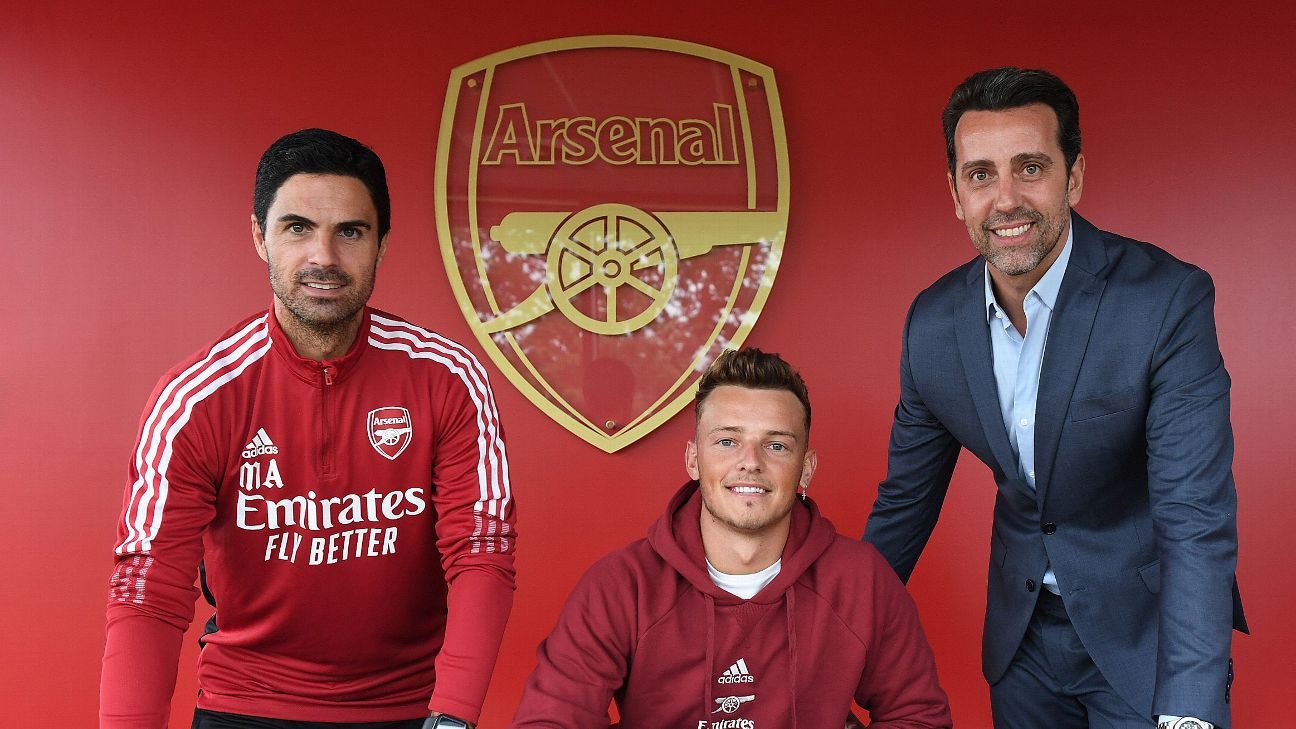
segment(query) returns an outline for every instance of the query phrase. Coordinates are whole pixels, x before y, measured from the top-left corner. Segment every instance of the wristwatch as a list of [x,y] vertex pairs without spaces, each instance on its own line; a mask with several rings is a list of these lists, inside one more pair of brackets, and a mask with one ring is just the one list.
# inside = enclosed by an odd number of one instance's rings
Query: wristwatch
[[425,721],[423,729],[473,729],[473,725],[463,720],[444,714],[431,716]]
[[1170,721],[1166,721],[1158,723],[1158,729],[1213,729],[1213,725],[1202,720],[1192,717],[1185,717]]

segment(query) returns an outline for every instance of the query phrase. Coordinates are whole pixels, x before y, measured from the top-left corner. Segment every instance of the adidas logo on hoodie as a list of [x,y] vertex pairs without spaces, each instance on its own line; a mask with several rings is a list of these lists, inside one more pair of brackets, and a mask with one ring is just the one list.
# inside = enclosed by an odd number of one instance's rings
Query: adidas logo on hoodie
[[740,658],[726,670],[717,680],[717,684],[729,684],[750,683],[754,683],[754,678],[749,672],[744,658]]

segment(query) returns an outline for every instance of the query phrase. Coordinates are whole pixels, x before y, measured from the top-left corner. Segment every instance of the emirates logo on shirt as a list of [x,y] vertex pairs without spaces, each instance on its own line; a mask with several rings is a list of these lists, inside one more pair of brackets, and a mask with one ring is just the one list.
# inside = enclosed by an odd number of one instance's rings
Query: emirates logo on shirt
[[367,420],[367,431],[370,443],[379,454],[390,460],[395,460],[408,446],[412,439],[412,424],[409,411],[405,407],[389,406],[370,410]]

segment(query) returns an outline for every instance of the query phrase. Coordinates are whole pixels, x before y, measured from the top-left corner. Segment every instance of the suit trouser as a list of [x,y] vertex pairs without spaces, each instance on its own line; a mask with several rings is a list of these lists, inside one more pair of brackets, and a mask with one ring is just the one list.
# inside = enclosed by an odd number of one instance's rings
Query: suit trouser
[[1096,667],[1072,626],[1061,597],[1041,588],[1038,601],[1023,641],[1005,675],[990,688],[993,719],[996,729],[1148,729],[1156,725],[1153,717],[1142,715],[1119,696]]

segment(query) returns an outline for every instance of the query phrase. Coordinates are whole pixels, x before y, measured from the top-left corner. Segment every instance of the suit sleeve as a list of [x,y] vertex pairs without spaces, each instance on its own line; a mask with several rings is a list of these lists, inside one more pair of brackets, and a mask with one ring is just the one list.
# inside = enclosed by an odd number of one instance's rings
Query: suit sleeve
[[921,296],[911,307],[905,322],[900,371],[900,399],[895,411],[888,452],[888,472],[885,480],[879,484],[877,497],[867,523],[864,538],[879,550],[903,581],[907,582],[936,524],[960,450],[960,445],[944,426],[926,407],[911,370],[911,341],[913,321]]
[[872,619],[868,660],[855,695],[856,702],[869,711],[872,729],[945,729],[953,725],[947,696],[939,684],[933,652],[921,626],[917,610],[911,597],[880,555],[870,548],[874,576],[871,606]]
[[200,429],[184,411],[175,382],[165,377],[154,393],[142,419],[139,437],[130,463],[121,516],[118,522],[114,569],[110,582],[100,694],[100,729],[164,728],[167,724],[182,637],[193,617],[197,590],[195,582],[202,553],[202,536],[214,513],[214,482],[202,464],[203,439],[195,434]]
[[1232,475],[1233,441],[1230,420],[1230,380],[1219,351],[1213,314],[1214,290],[1208,274],[1195,268],[1176,290],[1160,333],[1150,371],[1150,404],[1146,423],[1149,497],[1160,562],[1160,611],[1156,685],[1152,713],[1196,716],[1222,726],[1228,725],[1228,708],[1225,701],[1232,624],[1234,576],[1237,556],[1236,493]]
[[436,660],[436,681],[429,709],[476,723],[486,694],[510,611],[515,587],[514,552],[516,543],[515,514],[502,428],[485,372],[473,358],[465,357],[448,381],[436,405],[439,414],[436,463],[433,478],[433,501],[437,510],[437,543],[448,588],[446,629],[442,648]]
[[594,566],[579,582],[569,598],[552,633],[542,642],[537,652],[537,666],[528,680],[511,727],[555,729],[607,729],[610,723],[608,708],[614,694],[627,683],[634,625],[625,611],[634,603],[634,587],[625,576],[627,571],[607,557]]

